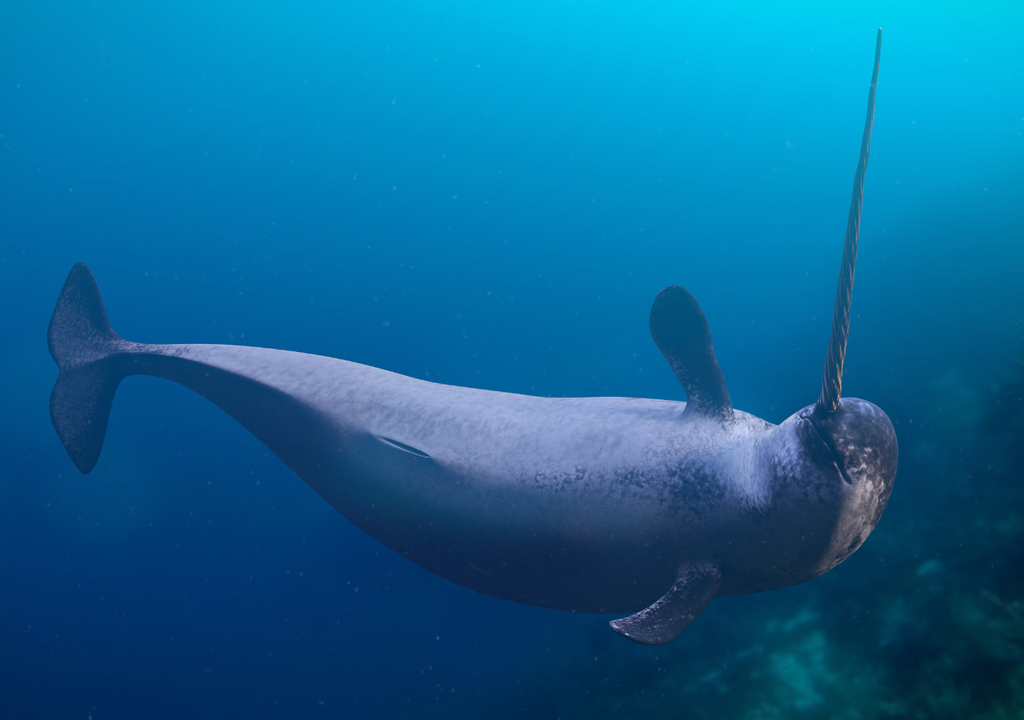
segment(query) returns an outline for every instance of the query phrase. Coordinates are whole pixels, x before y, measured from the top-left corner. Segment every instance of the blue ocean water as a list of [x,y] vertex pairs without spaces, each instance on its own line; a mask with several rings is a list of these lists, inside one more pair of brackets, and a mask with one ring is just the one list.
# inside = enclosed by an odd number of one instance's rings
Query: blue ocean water
[[[23,2],[6,8],[0,28],[0,301],[6,309],[0,383],[0,718],[599,717],[1018,717],[1024,714],[1024,490],[1021,486],[1024,436],[1024,135],[1024,8],[1018,3],[726,3],[610,2],[132,3]],[[337,514],[239,425],[197,395],[156,378],[129,377],[118,390],[101,459],[87,477],[73,467],[51,426],[46,405],[57,370],[46,350],[45,328],[67,270],[80,259],[96,274],[114,329],[132,341],[248,344],[334,356],[442,383],[549,396],[685,397],[647,332],[649,306],[661,287],[684,284],[703,305],[735,406],[777,423],[817,397],[878,25],[885,30],[844,392],[883,406],[899,431],[902,461],[891,504],[862,550],[826,576],[782,591],[716,600],[676,642],[657,648],[636,647],[607,630],[607,618],[508,604],[449,584],[392,553]]]

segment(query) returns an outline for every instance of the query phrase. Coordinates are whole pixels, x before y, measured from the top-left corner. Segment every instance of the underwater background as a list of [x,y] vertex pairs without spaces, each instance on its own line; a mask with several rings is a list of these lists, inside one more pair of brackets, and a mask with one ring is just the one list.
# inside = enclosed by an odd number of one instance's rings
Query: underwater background
[[[514,2],[41,2],[5,4],[0,25],[0,393],[0,719],[420,717],[669,718],[1024,718],[1024,185],[1024,5],[1018,2]],[[67,271],[80,259],[96,274],[114,330],[132,341],[254,344],[338,357],[444,383],[547,396],[616,395],[684,399],[683,391],[647,333],[650,302],[665,285],[685,285],[704,307],[735,406],[776,423],[817,399],[878,25],[885,29],[844,391],[882,406],[897,427],[902,459],[890,505],[864,548],[826,576],[785,590],[717,600],[672,644],[639,647],[610,632],[606,616],[564,613],[502,602],[452,585],[390,552],[334,511],[239,425],[195,393],[156,378],[130,377],[120,385],[99,464],[85,477],[72,466],[48,420],[48,395],[58,372],[46,349],[46,325]]]

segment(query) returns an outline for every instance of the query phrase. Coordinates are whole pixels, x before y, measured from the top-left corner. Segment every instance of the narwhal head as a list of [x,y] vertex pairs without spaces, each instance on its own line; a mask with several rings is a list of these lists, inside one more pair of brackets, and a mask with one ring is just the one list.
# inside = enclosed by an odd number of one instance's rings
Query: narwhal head
[[894,428],[889,418],[881,408],[867,401],[855,398],[842,398],[836,410],[826,411],[817,403],[798,412],[799,417],[809,423],[817,436],[828,449],[831,463],[849,486],[858,492],[867,489],[887,499],[896,473],[898,461],[898,446]]
[[864,400],[841,397],[843,369],[850,324],[850,313],[866,167],[868,161],[882,32],[879,28],[873,76],[869,92],[867,116],[855,179],[833,316],[832,329],[824,370],[820,395],[816,403],[799,411],[778,428],[776,469],[788,467],[789,477],[776,475],[777,487],[793,506],[797,529],[803,524],[795,515],[801,515],[810,526],[818,526],[819,535],[808,547],[808,565],[805,569],[812,576],[826,571],[846,558],[860,546],[878,522],[890,495],[898,466],[898,446],[895,431],[889,418],[878,406]]
[[759,437],[756,443],[757,463],[766,475],[768,493],[765,504],[758,511],[759,523],[746,544],[746,550],[738,560],[744,568],[745,585],[732,592],[746,592],[784,587],[816,577],[839,565],[862,545],[879,521],[893,488],[898,460],[898,445],[892,422],[878,406],[859,398],[842,398],[834,411],[827,412],[816,403],[805,407]]
[[827,411],[817,403],[800,410],[792,417],[793,435],[801,461],[795,475],[787,478],[789,495],[799,494],[808,507],[802,508],[825,524],[825,537],[818,537],[814,574],[819,574],[842,562],[862,544],[878,522],[891,494],[898,466],[898,444],[893,424],[881,408],[867,401],[855,398],[842,398],[835,410]]

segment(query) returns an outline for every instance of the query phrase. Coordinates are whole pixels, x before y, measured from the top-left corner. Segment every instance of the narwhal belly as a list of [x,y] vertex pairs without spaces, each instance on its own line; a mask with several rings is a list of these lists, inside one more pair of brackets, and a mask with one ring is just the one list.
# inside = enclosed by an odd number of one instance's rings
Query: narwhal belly
[[759,493],[758,478],[733,478],[763,421],[740,414],[733,432],[682,415],[686,403],[632,398],[544,398],[441,385],[341,360],[283,351],[238,346],[133,346],[135,372],[164,376],[192,387],[238,419],[338,511],[388,547],[447,580],[496,597],[547,607],[592,612],[629,612],[650,604],[672,583],[682,562],[716,553],[715,540],[748,503],[741,496]]

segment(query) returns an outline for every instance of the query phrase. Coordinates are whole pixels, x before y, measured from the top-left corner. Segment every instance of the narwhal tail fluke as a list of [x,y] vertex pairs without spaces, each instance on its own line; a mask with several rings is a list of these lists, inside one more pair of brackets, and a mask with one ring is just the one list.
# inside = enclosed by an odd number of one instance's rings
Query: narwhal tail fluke
[[844,244],[840,275],[834,309],[831,336],[823,376],[822,388],[815,410],[831,413],[839,409],[841,393],[843,368],[849,331],[851,303],[864,190],[864,181],[869,154],[881,49],[882,29],[878,28],[873,72],[869,92],[866,118],[859,160],[856,172]]
[[51,420],[69,456],[82,473],[89,473],[99,458],[114,394],[125,374],[122,350],[130,344],[119,337],[110,326],[95,279],[87,267],[80,262],[73,266],[64,284],[49,324],[47,337],[49,350],[61,371],[49,399]]

